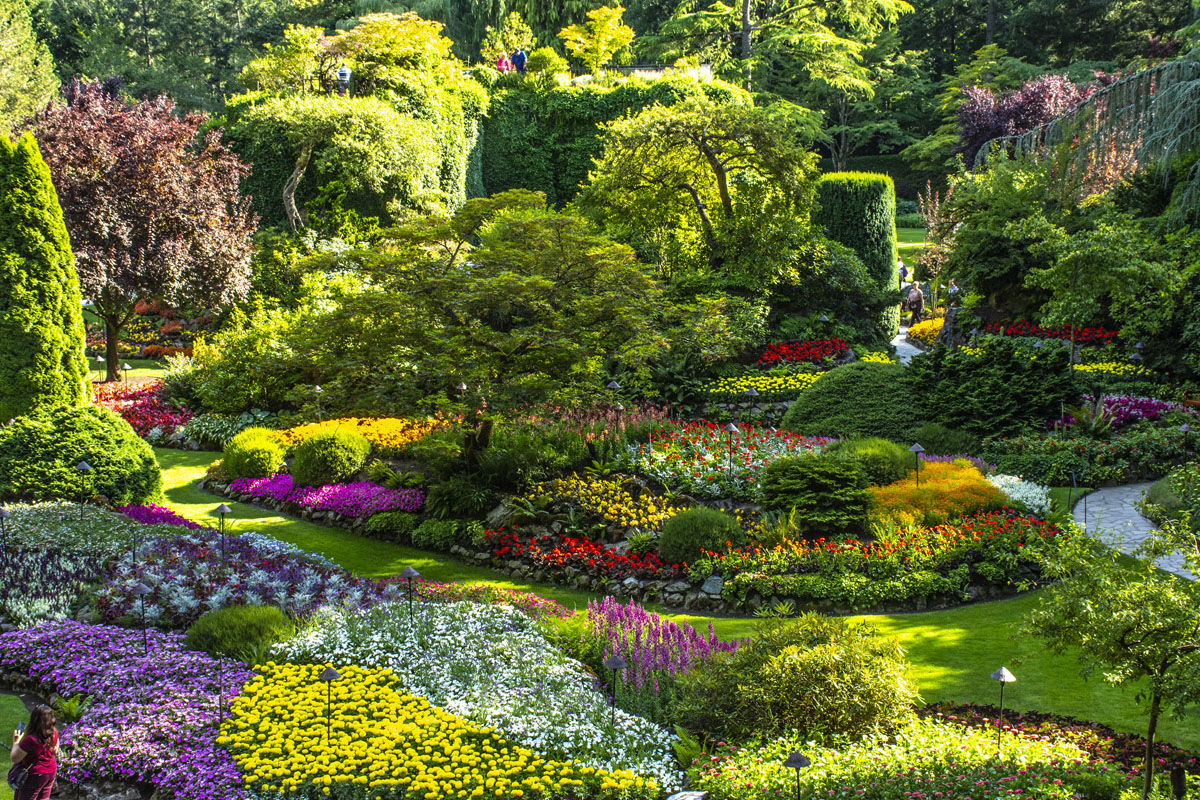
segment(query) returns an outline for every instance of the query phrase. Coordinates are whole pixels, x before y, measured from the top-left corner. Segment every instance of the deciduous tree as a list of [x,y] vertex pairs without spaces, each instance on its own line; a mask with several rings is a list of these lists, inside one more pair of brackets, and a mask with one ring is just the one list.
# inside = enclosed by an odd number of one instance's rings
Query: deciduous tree
[[622,22],[624,7],[619,5],[615,7],[602,6],[587,13],[587,23],[571,25],[562,29],[559,35],[569,53],[582,61],[590,74],[596,74],[633,40],[634,30]]

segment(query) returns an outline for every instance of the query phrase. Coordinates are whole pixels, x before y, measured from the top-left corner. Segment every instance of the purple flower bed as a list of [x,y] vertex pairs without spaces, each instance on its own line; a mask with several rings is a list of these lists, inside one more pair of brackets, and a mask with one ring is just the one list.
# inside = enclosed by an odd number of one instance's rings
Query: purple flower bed
[[966,454],[940,455],[931,455],[923,453],[919,456],[923,462],[949,463],[958,460],[966,460],[978,469],[985,474],[996,469],[996,465],[987,462],[980,458]]
[[[1114,428],[1145,420],[1156,421],[1171,411],[1182,409],[1182,405],[1173,402],[1150,398],[1121,395],[1104,395],[1103,400],[1104,406],[1113,419]],[[1060,424],[1068,426],[1074,425],[1075,419],[1069,414],[1064,414]],[[1082,399],[1084,403],[1094,403],[1094,397],[1085,395]]]
[[373,580],[357,577],[321,558],[308,556],[253,536],[227,536],[223,560],[218,532],[206,528],[151,540],[139,551],[136,565],[130,553],[124,553],[116,561],[104,585],[96,592],[96,605],[105,623],[140,613],[140,603],[131,592],[140,583],[145,583],[153,592],[145,598],[147,619],[151,625],[172,629],[184,629],[206,611],[231,605],[264,604],[276,606],[293,615],[304,615],[323,605],[347,603],[369,605],[404,596],[397,579]]
[[283,502],[292,502],[312,511],[322,510],[352,517],[363,517],[386,511],[419,511],[424,503],[424,493],[416,489],[389,489],[367,481],[343,484],[332,484],[320,487],[295,487],[291,475],[277,474],[263,478],[241,478],[233,481],[231,488],[233,492],[257,498],[268,498]]
[[142,632],[66,621],[41,624],[35,628],[0,634],[0,670],[20,673],[39,684],[42,694],[87,695],[93,700],[78,722],[62,727],[62,741],[69,754],[59,772],[67,780],[108,779],[152,783],[177,800],[243,800],[253,796],[242,788],[240,774],[228,752],[213,745],[218,733],[218,672],[223,670],[223,690],[226,705],[254,675],[244,664],[230,660],[217,661],[206,654],[183,649],[182,636],[149,631],[149,657],[144,657]]
[[656,692],[661,688],[663,680],[687,672],[695,665],[710,658],[714,653],[735,651],[741,642],[720,642],[710,622],[707,636],[686,625],[681,625],[647,610],[633,601],[624,606],[610,596],[601,601],[590,601],[588,607],[588,621],[590,629],[602,639],[605,658],[614,654],[620,654],[628,664],[622,680],[639,689],[650,687]]
[[181,516],[168,508],[152,505],[130,505],[119,507],[116,510],[128,516],[132,519],[142,524],[164,524],[180,526],[195,530],[200,530],[206,527]]

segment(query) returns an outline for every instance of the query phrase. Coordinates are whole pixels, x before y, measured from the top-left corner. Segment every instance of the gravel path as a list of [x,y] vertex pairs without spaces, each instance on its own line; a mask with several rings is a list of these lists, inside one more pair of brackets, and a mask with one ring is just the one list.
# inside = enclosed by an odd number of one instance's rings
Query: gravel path
[[[1077,501],[1072,509],[1075,522],[1117,549],[1128,553],[1132,551],[1146,539],[1153,527],[1152,523],[1138,512],[1134,505],[1151,484],[1147,482],[1099,489],[1086,496],[1086,500]],[[1177,555],[1156,560],[1156,565],[1163,569],[1194,581],[1197,577],[1184,566],[1182,557]],[[1084,524],[1086,508],[1086,526]]]

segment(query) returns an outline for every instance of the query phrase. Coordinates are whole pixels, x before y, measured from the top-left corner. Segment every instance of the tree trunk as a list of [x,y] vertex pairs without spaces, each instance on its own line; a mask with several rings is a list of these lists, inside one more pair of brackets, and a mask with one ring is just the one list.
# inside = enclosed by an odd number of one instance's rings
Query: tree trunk
[[742,0],[741,29],[741,58],[747,62],[745,69],[745,83],[744,87],[748,92],[751,88],[751,66],[748,62],[752,51],[751,37],[752,33],[751,16],[751,0]]
[[996,9],[995,0],[988,0],[986,23],[985,44],[990,45],[994,43],[994,35],[996,19]]
[[120,316],[105,314],[103,318],[106,335],[106,348],[105,352],[106,366],[106,382],[119,381],[120,373],[120,361],[118,349],[118,341],[121,328]]
[[303,176],[312,153],[314,145],[310,142],[305,144],[298,157],[293,171],[283,189],[283,202],[288,220],[293,232],[306,223],[304,217],[296,207],[294,195],[299,182]]
[[1145,749],[1143,786],[1142,795],[1143,800],[1147,800],[1152,787],[1154,766],[1155,762],[1154,753],[1155,734],[1161,707],[1161,699],[1159,690],[1155,688],[1152,693],[1148,730]]

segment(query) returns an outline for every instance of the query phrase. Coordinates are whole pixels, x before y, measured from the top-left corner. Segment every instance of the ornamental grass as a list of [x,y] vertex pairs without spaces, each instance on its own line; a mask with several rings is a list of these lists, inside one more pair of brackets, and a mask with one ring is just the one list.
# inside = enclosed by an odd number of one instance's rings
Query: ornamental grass
[[904,527],[941,525],[983,511],[999,510],[1005,503],[1005,494],[987,481],[975,466],[961,460],[949,463],[923,462],[919,480],[915,474],[889,485],[868,488],[871,503],[869,518],[873,526],[892,524]]
[[[553,798],[580,795],[601,800],[649,799],[658,797],[657,783],[626,771],[608,772],[570,762],[547,759],[527,748],[516,746],[487,727],[466,721],[406,692],[392,670],[338,665],[339,679],[327,683],[318,679],[325,666],[266,663],[233,704],[232,713],[218,741],[229,749],[248,786],[260,792],[310,796],[393,798]],[[327,728],[327,698],[331,696],[329,724]]]

